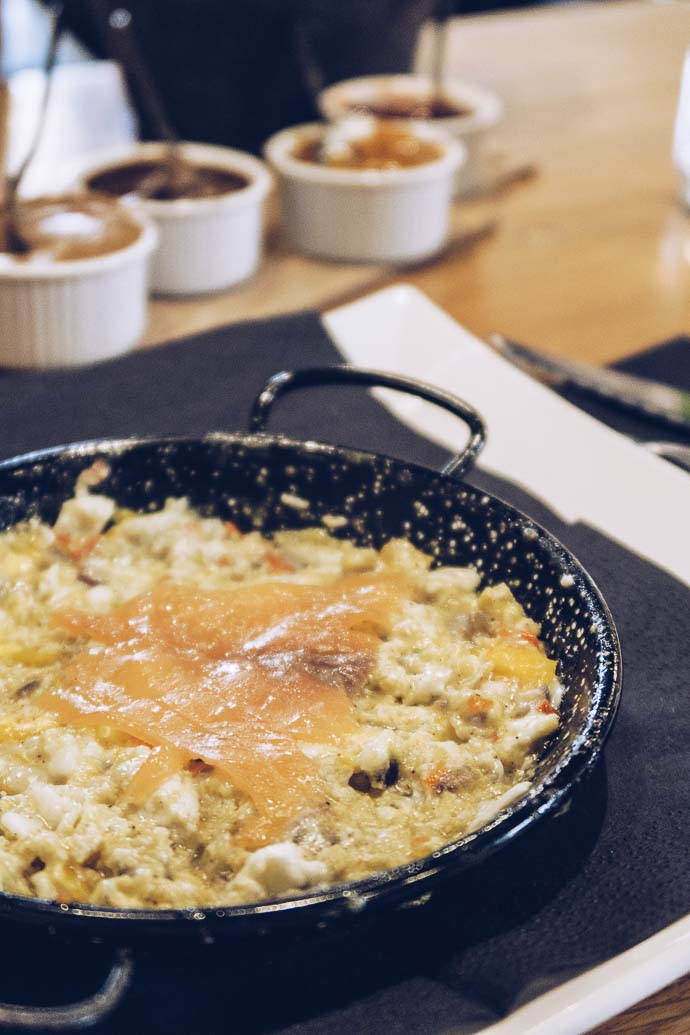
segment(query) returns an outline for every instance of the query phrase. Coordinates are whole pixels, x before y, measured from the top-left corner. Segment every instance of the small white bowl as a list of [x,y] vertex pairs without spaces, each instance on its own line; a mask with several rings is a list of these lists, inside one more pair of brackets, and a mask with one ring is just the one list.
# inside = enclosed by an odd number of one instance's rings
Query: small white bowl
[[58,261],[43,254],[23,259],[0,252],[0,365],[18,368],[41,368],[71,366],[102,361],[127,352],[141,338],[146,322],[150,258],[157,244],[157,231],[150,222],[138,214],[128,213],[140,224],[141,232],[135,241],[124,248],[91,258]]
[[[273,181],[263,162],[244,152],[206,144],[183,143],[183,154],[190,162],[239,173],[249,178],[248,185],[230,193],[211,197],[168,200],[143,199],[128,194],[122,200],[133,207],[142,209],[157,224],[160,244],[152,262],[151,288],[154,293],[169,295],[189,295],[209,293],[225,289],[250,277],[256,270],[261,257],[263,236],[263,204]],[[83,187],[89,178],[100,172],[139,160],[154,160],[164,157],[165,145],[158,142],[148,142],[91,157],[87,164],[82,164],[76,173],[79,185]]]
[[436,253],[443,247],[448,235],[450,207],[454,174],[465,158],[464,145],[433,128],[419,125],[412,131],[421,139],[438,144],[442,154],[438,159],[416,166],[392,169],[348,169],[310,163],[293,157],[297,147],[323,134],[324,124],[312,123],[286,129],[271,137],[265,146],[266,158],[277,174],[280,186],[283,223],[288,240],[298,250],[308,255],[344,261],[367,262],[406,262],[420,260]]
[[[386,120],[415,125],[423,124],[437,127],[464,143],[467,151],[467,159],[456,176],[456,194],[470,194],[482,187],[488,174],[488,146],[492,132],[504,116],[504,104],[499,96],[477,85],[454,79],[445,79],[443,94],[450,101],[470,110],[468,114],[423,120],[412,120],[405,118]],[[341,81],[322,91],[318,99],[320,111],[327,120],[335,121],[352,112],[353,106],[380,102],[389,96],[417,98],[430,96],[433,81],[424,75],[399,75],[374,75]]]

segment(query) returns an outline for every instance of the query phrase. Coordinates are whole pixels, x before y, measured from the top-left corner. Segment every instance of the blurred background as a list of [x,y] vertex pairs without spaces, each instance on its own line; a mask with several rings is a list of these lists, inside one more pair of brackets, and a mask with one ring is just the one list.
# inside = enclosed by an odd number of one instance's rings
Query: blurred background
[[[108,19],[114,9],[125,7],[131,11],[139,42],[181,138],[229,145],[258,153],[264,140],[277,129],[317,117],[315,97],[325,85],[356,75],[411,71],[422,26],[428,19],[534,5],[521,0],[347,0],[193,0],[133,0],[125,5],[114,0],[65,0],[66,19],[70,32],[61,45],[59,61],[64,64],[112,56],[113,41]],[[39,0],[1,0],[3,76],[42,65],[48,31],[48,15]],[[129,84],[143,138],[154,136],[134,83]]]

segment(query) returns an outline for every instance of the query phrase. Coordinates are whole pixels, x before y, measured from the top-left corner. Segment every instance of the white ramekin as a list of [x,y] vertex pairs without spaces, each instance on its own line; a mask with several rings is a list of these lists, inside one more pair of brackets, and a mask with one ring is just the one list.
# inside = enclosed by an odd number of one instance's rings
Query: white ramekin
[[[168,200],[140,199],[131,194],[122,200],[135,208],[140,208],[156,223],[159,233],[159,246],[152,260],[151,288],[154,293],[169,295],[195,295],[222,290],[248,278],[256,271],[261,256],[263,235],[263,204],[271,186],[271,177],[263,162],[244,152],[218,146],[194,143],[183,143],[183,154],[192,162],[244,174],[249,180],[248,186],[227,194],[204,198]],[[94,156],[71,173],[82,188],[92,175],[132,161],[163,158],[166,146],[158,142],[146,142]]]
[[305,254],[344,261],[405,262],[423,259],[439,251],[447,240],[453,179],[466,154],[463,145],[428,125],[415,127],[414,132],[421,138],[438,144],[442,153],[436,160],[415,167],[381,170],[362,170],[335,168],[302,161],[292,156],[297,146],[323,133],[324,125],[314,123],[289,128],[273,136],[265,146],[266,158],[277,174],[280,187],[283,224],[289,244]]
[[125,248],[92,258],[59,262],[43,256],[26,259],[17,259],[5,253],[0,255],[0,365],[18,368],[40,368],[70,366],[98,362],[126,352],[141,338],[146,322],[150,258],[158,241],[156,229],[147,219],[137,216],[141,229],[140,237]]
[[[504,116],[504,104],[499,96],[477,85],[454,79],[445,79],[444,94],[449,100],[472,110],[470,114],[435,119],[431,122],[421,121],[443,130],[464,143],[467,151],[467,159],[456,175],[456,194],[470,194],[481,188],[490,172],[488,168],[489,146],[492,132]],[[353,105],[372,103],[392,94],[396,96],[428,96],[432,88],[431,80],[423,75],[374,75],[342,81],[327,88],[319,96],[319,106],[324,118],[334,121],[350,113]],[[399,118],[398,122],[420,124],[412,120]]]

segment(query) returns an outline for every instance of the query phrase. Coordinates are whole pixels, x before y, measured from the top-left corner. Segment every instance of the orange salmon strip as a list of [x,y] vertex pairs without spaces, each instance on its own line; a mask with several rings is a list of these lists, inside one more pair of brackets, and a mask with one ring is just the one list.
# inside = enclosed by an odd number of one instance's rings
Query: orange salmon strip
[[100,642],[113,644],[149,636],[176,648],[202,652],[211,657],[225,657],[237,651],[252,652],[299,649],[307,643],[312,649],[323,641],[324,647],[337,647],[339,638],[364,648],[377,645],[378,637],[373,629],[387,630],[388,612],[405,594],[402,580],[385,577],[348,576],[329,587],[270,582],[247,585],[232,591],[204,591],[173,584],[161,584],[150,592],[137,597],[106,616],[69,612],[53,615],[54,623],[77,635],[88,635]]
[[152,787],[159,786],[185,766],[189,759],[188,754],[168,745],[159,745],[153,749],[137,771],[127,787],[126,798],[139,806],[146,803]]
[[155,748],[135,775],[126,793],[132,801],[143,802],[157,786],[195,757],[219,769],[250,800],[256,813],[244,833],[244,842],[258,844],[275,835],[303,805],[322,794],[316,766],[300,748],[301,741],[336,744],[358,727],[338,666],[349,667],[347,690],[361,689],[373,663],[373,652],[389,627],[392,612],[410,592],[403,580],[379,576],[350,576],[328,587],[269,582],[244,586],[232,591],[206,591],[165,583],[102,616],[70,611],[54,615],[54,623],[74,635],[86,636],[100,645],[85,648],[68,664],[60,686],[44,692],[39,700],[68,725],[109,725]]

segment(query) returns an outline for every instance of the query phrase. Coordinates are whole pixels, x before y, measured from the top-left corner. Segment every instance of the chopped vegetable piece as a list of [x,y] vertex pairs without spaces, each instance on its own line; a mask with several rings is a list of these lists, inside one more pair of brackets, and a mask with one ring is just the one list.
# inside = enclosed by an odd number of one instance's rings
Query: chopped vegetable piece
[[467,707],[471,714],[476,715],[484,715],[490,710],[492,702],[489,698],[478,694],[471,694],[467,700]]
[[487,645],[486,657],[490,664],[493,677],[501,679],[515,679],[521,687],[548,685],[554,679],[556,671],[556,662],[545,656],[539,649],[528,643],[503,639]]
[[293,573],[296,569],[294,565],[276,550],[268,549],[265,553],[264,558],[267,565],[272,572],[277,573]]
[[521,631],[513,630],[504,628],[504,629],[499,630],[499,636],[507,638],[514,638],[530,644],[535,647],[540,648],[540,643],[538,637],[533,634]]
[[55,539],[58,546],[63,553],[75,562],[79,562],[85,559],[93,550],[101,538],[100,532],[90,536],[85,539],[78,539],[65,533],[55,531]]

